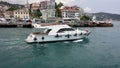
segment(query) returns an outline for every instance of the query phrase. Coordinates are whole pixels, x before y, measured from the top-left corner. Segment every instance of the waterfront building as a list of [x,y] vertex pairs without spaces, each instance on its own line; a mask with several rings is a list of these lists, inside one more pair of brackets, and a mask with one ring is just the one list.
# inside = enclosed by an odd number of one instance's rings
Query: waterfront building
[[19,9],[14,11],[14,18],[21,19],[29,19],[29,10],[25,8],[21,9]]
[[2,6],[0,6],[0,18],[4,17],[3,10]]
[[35,13],[38,8],[39,10],[40,4],[38,3],[32,3],[31,6],[31,12],[34,13]]
[[80,17],[82,16],[84,12],[83,9],[77,6],[65,6],[61,7],[61,13],[63,21],[64,22],[69,22],[78,21],[76,22],[80,21]]
[[46,10],[47,9],[47,5],[48,1],[41,1],[40,4],[40,9],[42,10]]
[[82,17],[84,15],[84,11],[83,8],[79,7],[78,6],[79,12],[78,10],[79,16],[80,17]]
[[9,7],[4,5],[0,5],[0,17],[4,17],[4,13]]
[[55,19],[55,0],[52,0],[48,1],[44,1],[40,2],[40,9],[42,13],[42,18],[46,20],[53,19]]
[[12,11],[5,11],[4,13],[4,17],[7,18],[13,18],[14,16],[14,12]]
[[7,6],[2,6],[4,12],[5,11],[10,8]]
[[28,0],[27,1],[26,5],[25,3],[25,8],[30,9],[30,5],[28,1]]
[[79,9],[79,7],[75,6],[70,6],[72,7],[66,6],[65,6],[61,8],[62,18],[79,18],[80,14]]

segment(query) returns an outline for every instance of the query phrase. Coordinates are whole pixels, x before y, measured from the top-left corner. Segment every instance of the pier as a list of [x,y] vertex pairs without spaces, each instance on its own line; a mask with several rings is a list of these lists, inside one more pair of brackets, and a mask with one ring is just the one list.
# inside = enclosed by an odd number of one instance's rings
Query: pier
[[[95,22],[91,22],[91,23],[67,23],[68,25],[72,27],[113,27],[114,25],[112,23],[95,23]],[[31,23],[0,23],[0,28],[32,28],[33,27]],[[42,26],[57,25],[57,24],[61,24],[61,23],[41,23]],[[63,24],[63,23],[62,24]],[[65,23],[64,24],[65,24]]]
[[115,26],[111,23],[98,23],[93,22],[89,23],[83,23],[71,24],[67,24],[73,27],[111,27]]
[[0,28],[32,28],[32,24],[28,23],[21,23],[23,24],[19,23],[0,23]]

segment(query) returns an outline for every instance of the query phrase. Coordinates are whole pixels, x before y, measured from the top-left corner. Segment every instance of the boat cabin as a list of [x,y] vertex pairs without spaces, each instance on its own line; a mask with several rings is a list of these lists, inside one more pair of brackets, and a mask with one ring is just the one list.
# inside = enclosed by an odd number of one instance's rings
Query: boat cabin
[[44,34],[45,35],[55,35],[59,33],[62,33],[70,31],[76,31],[74,29],[67,25],[53,25],[51,26],[45,26],[45,30],[42,32],[35,32],[32,34],[39,35],[37,34],[42,35]]

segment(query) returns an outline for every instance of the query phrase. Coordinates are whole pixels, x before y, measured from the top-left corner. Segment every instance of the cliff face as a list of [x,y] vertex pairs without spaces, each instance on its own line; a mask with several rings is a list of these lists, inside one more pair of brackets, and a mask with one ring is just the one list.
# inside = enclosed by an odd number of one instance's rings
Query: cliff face
[[93,15],[95,15],[97,20],[101,20],[112,19],[113,20],[120,21],[120,14],[116,14],[108,13],[101,12],[99,13],[93,13]]
[[9,2],[0,1],[0,18],[3,17],[4,17],[4,12],[7,11],[11,11],[25,7],[23,5],[15,4],[7,3]]

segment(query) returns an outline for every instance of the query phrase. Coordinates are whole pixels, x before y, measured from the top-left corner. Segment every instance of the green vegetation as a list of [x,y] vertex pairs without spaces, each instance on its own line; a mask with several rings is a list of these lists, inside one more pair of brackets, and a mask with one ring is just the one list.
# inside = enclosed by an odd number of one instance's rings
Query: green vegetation
[[13,11],[17,9],[13,7],[9,7],[11,8],[7,9],[7,11]]
[[59,2],[61,3],[56,4],[58,3],[55,3],[55,10],[56,8],[55,16],[58,17],[62,17],[60,9],[63,5],[63,3]]
[[32,13],[30,8],[29,11],[29,15],[32,16]]
[[86,22],[87,21],[91,21],[92,20],[89,16],[85,15],[84,15],[79,19]]
[[11,4],[7,2],[1,1],[0,2],[0,6],[7,6],[11,7],[7,10],[9,11],[10,10],[11,11],[24,7],[23,5],[15,4]]
[[42,14],[41,12],[38,8],[35,13],[35,17],[39,18],[43,15]]

